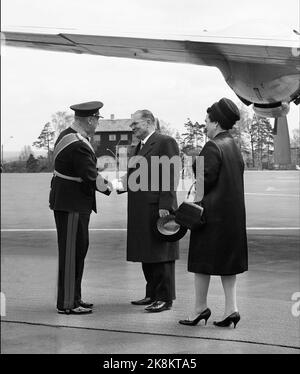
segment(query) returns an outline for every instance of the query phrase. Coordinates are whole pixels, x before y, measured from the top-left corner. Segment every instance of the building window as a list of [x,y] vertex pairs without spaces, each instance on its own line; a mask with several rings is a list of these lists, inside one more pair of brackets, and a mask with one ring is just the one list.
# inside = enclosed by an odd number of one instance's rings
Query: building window
[[121,139],[119,140],[123,141],[127,141],[128,139],[128,135],[126,134],[121,134]]
[[101,138],[101,135],[99,134],[95,134],[94,137],[94,141],[99,142],[100,142]]
[[116,135],[114,134],[110,134],[109,137],[109,141],[116,141]]

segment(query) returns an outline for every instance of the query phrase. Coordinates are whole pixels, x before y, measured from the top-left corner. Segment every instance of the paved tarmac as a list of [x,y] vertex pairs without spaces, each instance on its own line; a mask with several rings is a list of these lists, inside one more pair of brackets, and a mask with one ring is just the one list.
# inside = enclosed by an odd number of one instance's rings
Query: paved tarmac
[[[299,318],[292,295],[300,290],[299,225],[299,172],[252,172],[246,174],[246,193],[249,251],[249,270],[238,277],[238,302],[241,320],[236,329],[214,327],[213,321],[222,318],[224,299],[219,277],[212,277],[208,302],[213,314],[206,325],[192,327],[179,325],[178,320],[186,317],[193,308],[193,275],[186,270],[188,242],[188,234],[180,243],[180,259],[176,264],[176,280],[177,298],[172,309],[158,314],[148,314],[143,307],[132,306],[129,301],[144,296],[144,281],[140,265],[125,261],[126,225],[126,195],[114,195],[107,198],[98,194],[100,213],[91,217],[90,248],[87,258],[83,283],[84,298],[95,303],[94,313],[86,316],[73,316],[57,315],[55,308],[57,261],[56,236],[52,215],[47,208],[47,198],[50,175],[2,175],[1,202],[2,229],[1,238],[1,292],[6,296],[6,316],[2,317],[1,330],[1,353],[92,353],[113,354],[117,353],[172,354],[258,353],[263,354],[300,353],[300,337]],[[23,185],[22,197],[16,185],[19,181]]]

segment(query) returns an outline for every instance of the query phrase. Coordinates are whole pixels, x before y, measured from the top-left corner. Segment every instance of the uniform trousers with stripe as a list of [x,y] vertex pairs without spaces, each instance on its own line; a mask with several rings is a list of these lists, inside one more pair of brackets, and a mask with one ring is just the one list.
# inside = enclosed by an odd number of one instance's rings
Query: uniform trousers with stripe
[[170,262],[150,263],[142,263],[142,268],[146,282],[146,297],[150,297],[152,300],[163,301],[171,301],[176,298],[175,293],[175,261],[168,261]]
[[90,217],[90,214],[85,214],[77,212],[54,211],[54,215],[56,224],[57,232],[59,261],[58,278],[57,307],[59,309],[70,309],[78,307],[81,299],[81,284],[84,266],[84,262],[87,252],[89,244],[89,233],[88,229]]

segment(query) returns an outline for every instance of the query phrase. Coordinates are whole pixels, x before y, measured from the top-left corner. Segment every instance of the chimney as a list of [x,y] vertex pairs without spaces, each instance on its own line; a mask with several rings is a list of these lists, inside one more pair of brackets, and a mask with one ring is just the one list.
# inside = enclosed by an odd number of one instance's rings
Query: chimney
[[114,114],[111,114],[110,117],[111,120],[114,120]]

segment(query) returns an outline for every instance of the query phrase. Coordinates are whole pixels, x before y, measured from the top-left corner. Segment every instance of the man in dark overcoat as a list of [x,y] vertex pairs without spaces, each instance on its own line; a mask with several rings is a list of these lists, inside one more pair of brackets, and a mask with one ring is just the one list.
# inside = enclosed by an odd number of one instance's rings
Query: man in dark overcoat
[[95,191],[97,190],[106,194],[110,193],[110,185],[97,172],[97,159],[88,138],[94,134],[100,116],[99,109],[104,105],[99,101],[94,101],[71,106],[70,108],[76,112],[73,124],[68,128],[61,132],[55,144],[54,153],[54,174],[52,179],[49,199],[50,207],[54,212],[55,221],[57,230],[59,260],[57,306],[58,313],[67,314],[84,314],[91,313],[93,304],[84,302],[81,297],[81,284],[85,259],[89,244],[89,233],[88,229],[91,211],[96,212],[96,206]]
[[[145,298],[131,302],[135,305],[150,305],[145,309],[149,312],[159,312],[170,309],[175,298],[175,260],[179,258],[179,249],[178,242],[165,242],[155,234],[154,228],[159,217],[164,217],[177,208],[176,190],[179,174],[175,163],[168,166],[170,173],[163,171],[162,166],[155,164],[160,157],[164,156],[169,160],[173,157],[179,157],[179,151],[177,143],[172,137],[160,134],[155,128],[155,118],[149,110],[139,110],[133,114],[131,126],[134,136],[140,141],[133,152],[134,157],[129,160],[127,176],[122,180],[126,179],[128,195],[128,217],[127,240],[127,261],[142,262],[142,268],[146,282]],[[134,185],[137,180],[140,184],[137,189]],[[135,173],[140,173],[140,177],[134,178]],[[134,159],[143,161],[130,162]],[[168,180],[163,180],[164,176]]]

